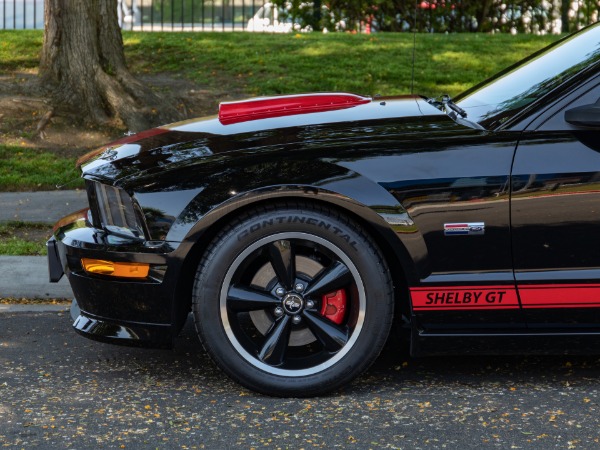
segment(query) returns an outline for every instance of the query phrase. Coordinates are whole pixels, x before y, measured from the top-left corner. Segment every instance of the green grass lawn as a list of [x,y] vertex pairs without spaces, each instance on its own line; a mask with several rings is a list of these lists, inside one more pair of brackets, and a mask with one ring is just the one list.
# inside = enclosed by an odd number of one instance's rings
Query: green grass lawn
[[41,256],[47,253],[45,244],[51,233],[51,226],[44,224],[28,223],[17,221],[0,224],[0,255],[11,255],[15,256],[32,255]]
[[35,242],[18,238],[8,237],[0,241],[0,255],[17,256],[46,256],[45,242]]
[[[249,95],[262,95],[320,91],[346,91],[364,94],[400,94],[410,92],[413,49],[413,36],[409,34],[352,35],[348,34],[289,34],[279,35],[235,33],[125,33],[125,43],[128,61],[136,72],[175,72],[198,82],[227,89],[227,82],[234,88],[242,89]],[[555,36],[459,34],[449,35],[419,34],[416,38],[415,76],[414,91],[432,96],[445,93],[455,95],[498,71],[557,39]]]
[[[127,60],[135,73],[175,73],[220,91],[234,90],[245,92],[248,96],[318,91],[348,91],[363,94],[397,94],[410,92],[412,59],[413,35],[409,33],[364,35],[340,34],[319,34],[200,33],[125,32],[124,39]],[[415,92],[432,96],[447,93],[454,95],[540,48],[556,40],[558,36],[461,34],[418,34],[416,38],[415,81]],[[34,30],[0,31],[0,74],[37,68],[43,32]]]
[[0,142],[0,191],[19,191],[54,190],[59,186],[65,185],[66,188],[74,189],[84,185],[75,166],[76,158],[68,158],[60,157],[53,153],[24,147],[2,145]]

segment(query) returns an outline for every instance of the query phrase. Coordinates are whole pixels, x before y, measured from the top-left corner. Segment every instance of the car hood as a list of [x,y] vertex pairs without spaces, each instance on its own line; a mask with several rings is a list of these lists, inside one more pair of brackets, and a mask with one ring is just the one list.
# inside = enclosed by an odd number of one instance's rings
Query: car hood
[[[185,164],[196,163],[198,159],[219,157],[226,153],[249,150],[256,151],[269,147],[278,146],[282,148],[310,140],[344,138],[342,130],[354,126],[415,118],[426,116],[445,116],[445,114],[425,101],[421,96],[379,97],[373,99],[355,96],[362,100],[327,108],[293,111],[285,110],[279,113],[262,114],[246,116],[232,120],[230,116],[222,115],[189,120],[149,130],[117,140],[81,157],[77,163],[84,177],[117,185],[133,176],[138,177],[164,171]],[[280,97],[271,97],[257,101],[271,101]],[[254,112],[252,104],[249,112]]]

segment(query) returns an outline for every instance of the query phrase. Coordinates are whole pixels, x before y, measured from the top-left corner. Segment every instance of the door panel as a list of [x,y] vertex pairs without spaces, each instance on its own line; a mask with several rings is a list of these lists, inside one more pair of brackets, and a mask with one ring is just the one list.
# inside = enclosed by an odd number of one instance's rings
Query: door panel
[[526,131],[517,148],[511,180],[511,217],[515,274],[521,303],[529,326],[533,328],[600,328],[600,130],[589,127],[575,127],[564,121],[564,112],[576,106],[595,102],[600,96],[600,89],[596,86],[555,113],[534,131]]

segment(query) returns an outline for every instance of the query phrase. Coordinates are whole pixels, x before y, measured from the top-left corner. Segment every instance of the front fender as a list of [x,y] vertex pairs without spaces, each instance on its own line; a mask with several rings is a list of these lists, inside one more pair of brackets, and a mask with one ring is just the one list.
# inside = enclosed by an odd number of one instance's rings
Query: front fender
[[[181,242],[179,251],[186,253],[211,229],[216,226],[220,227],[243,210],[262,203],[292,198],[326,203],[351,213],[377,235],[394,254],[401,265],[409,283],[416,282],[423,273],[427,273],[427,250],[423,237],[402,205],[385,189],[373,181],[348,169],[324,161],[312,161],[309,172],[305,161],[282,161],[277,163],[271,163],[267,169],[263,166],[242,167],[211,177],[211,181],[193,198],[176,219],[167,236],[168,241]],[[270,179],[279,180],[288,178],[290,184],[269,184]],[[238,190],[243,186],[245,190]]]

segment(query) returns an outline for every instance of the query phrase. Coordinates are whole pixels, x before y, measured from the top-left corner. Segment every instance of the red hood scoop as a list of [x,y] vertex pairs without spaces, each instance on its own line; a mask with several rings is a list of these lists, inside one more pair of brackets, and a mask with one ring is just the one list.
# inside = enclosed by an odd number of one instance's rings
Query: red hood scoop
[[227,102],[219,104],[219,121],[225,125],[261,119],[337,110],[349,108],[371,102],[370,98],[348,93],[323,93],[321,94],[310,94],[283,96],[253,99],[236,102]]

